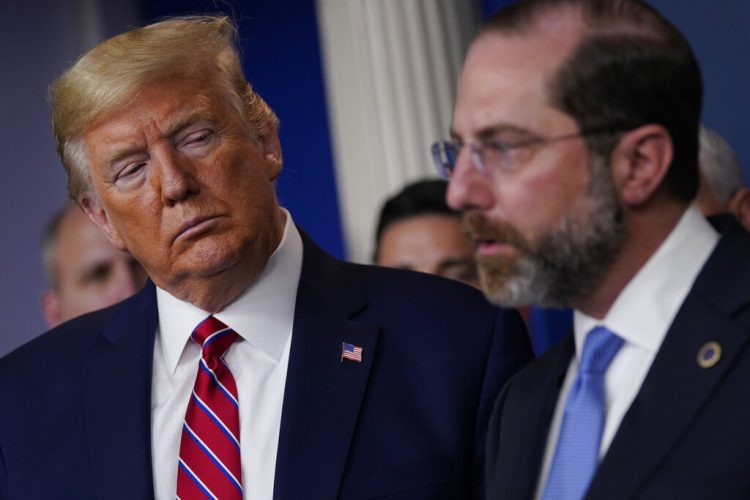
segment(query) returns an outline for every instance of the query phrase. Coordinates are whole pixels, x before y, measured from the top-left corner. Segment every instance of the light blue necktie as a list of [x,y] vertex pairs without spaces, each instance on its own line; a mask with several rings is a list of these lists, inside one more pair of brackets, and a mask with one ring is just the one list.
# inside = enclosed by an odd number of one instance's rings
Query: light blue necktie
[[543,495],[543,500],[578,500],[584,497],[598,465],[598,456],[605,419],[605,398],[604,375],[609,364],[622,345],[624,340],[604,327],[596,327],[590,331],[586,338],[582,352],[576,380],[568,396],[556,449]]

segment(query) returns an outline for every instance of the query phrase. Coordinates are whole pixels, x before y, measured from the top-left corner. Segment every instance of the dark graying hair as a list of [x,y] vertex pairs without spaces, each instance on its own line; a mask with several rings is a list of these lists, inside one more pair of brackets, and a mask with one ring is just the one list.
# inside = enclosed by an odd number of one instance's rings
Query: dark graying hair
[[[543,16],[571,10],[581,14],[583,27],[580,38],[566,60],[547,84],[551,104],[574,118],[580,130],[615,129],[623,132],[647,124],[661,124],[669,132],[674,148],[674,157],[663,184],[666,190],[678,199],[688,202],[694,198],[698,187],[698,131],[702,101],[702,79],[697,61],[686,39],[674,26],[649,5],[639,0],[522,0],[499,11],[489,20],[478,36],[489,33],[520,34],[531,32]],[[609,158],[621,134],[599,134],[586,137],[587,147],[595,154]]]
[[450,208],[446,203],[447,181],[440,179],[430,179],[417,181],[409,184],[400,191],[386,200],[380,211],[376,228],[376,242],[373,262],[377,262],[382,234],[387,227],[396,222],[417,216],[433,214],[460,217],[460,213]]

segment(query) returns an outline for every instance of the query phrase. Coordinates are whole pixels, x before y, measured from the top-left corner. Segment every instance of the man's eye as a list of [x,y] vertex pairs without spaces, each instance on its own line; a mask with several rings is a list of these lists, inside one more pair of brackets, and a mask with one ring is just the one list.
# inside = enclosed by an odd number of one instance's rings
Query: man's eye
[[483,145],[483,149],[484,149],[491,153],[496,154],[504,154],[514,148],[514,146],[504,141],[498,140],[494,140],[488,142]]
[[134,175],[138,172],[145,166],[145,162],[133,162],[128,164],[123,168],[119,171],[116,177],[116,180],[124,180]]
[[110,273],[110,266],[106,264],[99,264],[94,267],[86,272],[82,277],[81,282],[85,285],[102,283],[102,282],[106,281]]
[[189,134],[182,142],[182,146],[188,146],[186,147],[197,146],[201,146],[207,143],[211,138],[213,134],[211,130],[202,130]]

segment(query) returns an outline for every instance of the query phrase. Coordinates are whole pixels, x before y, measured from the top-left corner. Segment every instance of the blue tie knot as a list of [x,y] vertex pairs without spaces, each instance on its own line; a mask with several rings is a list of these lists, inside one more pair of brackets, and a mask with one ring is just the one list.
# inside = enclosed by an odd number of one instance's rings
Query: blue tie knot
[[603,374],[615,355],[623,344],[623,339],[604,327],[600,326],[591,330],[588,334],[584,343],[579,368],[579,373],[592,374]]

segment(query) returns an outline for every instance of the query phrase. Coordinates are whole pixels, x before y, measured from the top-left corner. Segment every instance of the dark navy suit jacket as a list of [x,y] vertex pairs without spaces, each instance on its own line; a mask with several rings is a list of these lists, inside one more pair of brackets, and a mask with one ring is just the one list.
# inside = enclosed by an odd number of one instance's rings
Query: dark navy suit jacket
[[[623,420],[591,483],[586,499],[750,499],[750,235],[732,220],[727,226],[718,245],[701,271],[668,331],[640,390]],[[503,390],[490,423],[487,458],[489,499],[532,499],[539,476],[548,431],[561,386],[574,350],[572,335],[559,343],[511,380]],[[712,340],[721,346],[721,355],[714,367],[702,368],[696,360],[701,347]]]
[[[519,314],[490,307],[479,292],[459,284],[431,276],[346,263],[331,258],[305,238],[303,267],[298,291],[275,475],[274,498],[280,500],[393,498],[397,499],[464,499],[483,488],[484,443],[491,406],[505,381],[531,359],[531,348]],[[0,499],[144,499],[153,498],[151,456],[151,371],[157,312],[154,286],[149,282],[143,291],[119,305],[75,319],[49,332],[0,360]],[[340,360],[342,341],[363,347],[362,363]]]

